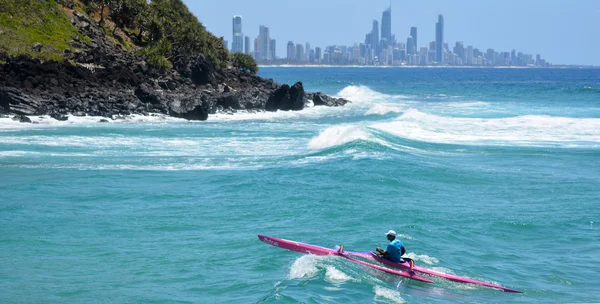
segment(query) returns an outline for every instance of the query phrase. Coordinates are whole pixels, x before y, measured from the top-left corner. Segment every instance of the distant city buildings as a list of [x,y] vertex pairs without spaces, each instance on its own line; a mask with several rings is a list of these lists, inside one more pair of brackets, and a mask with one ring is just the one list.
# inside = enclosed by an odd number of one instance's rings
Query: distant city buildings
[[437,63],[442,64],[444,64],[444,22],[443,15],[440,14],[438,17],[438,21],[436,24],[436,30],[435,34],[436,40],[435,38],[436,44],[436,59]]
[[240,16],[233,16],[232,24],[233,32],[232,48],[231,51],[233,53],[244,52],[244,36],[242,30],[242,17]]
[[250,38],[249,36],[245,36],[244,47],[245,47],[244,50],[245,54],[249,54],[249,55],[251,54],[250,43]]
[[[462,41],[457,41],[452,48],[444,39],[445,32],[443,15],[439,14],[435,26],[434,40],[423,46],[419,45],[417,27],[411,27],[409,36],[405,40],[397,41],[392,32],[392,13],[391,6],[382,12],[381,24],[378,20],[373,20],[371,29],[365,36],[364,42],[354,44],[350,46],[332,45],[312,48],[309,42],[302,44],[289,41],[286,46],[286,56],[282,58],[277,58],[276,39],[270,37],[270,28],[263,25],[259,26],[259,34],[254,40],[254,49],[250,48],[251,44],[250,37],[242,35],[242,16],[233,16],[233,22],[232,26],[233,34],[232,53],[241,52],[252,55],[259,64],[308,64],[341,65],[396,66],[535,66],[542,67],[551,66],[538,54],[534,56],[513,50],[509,52],[499,52],[493,49],[482,51],[471,45],[467,45]],[[224,39],[223,44],[228,48],[228,42]]]

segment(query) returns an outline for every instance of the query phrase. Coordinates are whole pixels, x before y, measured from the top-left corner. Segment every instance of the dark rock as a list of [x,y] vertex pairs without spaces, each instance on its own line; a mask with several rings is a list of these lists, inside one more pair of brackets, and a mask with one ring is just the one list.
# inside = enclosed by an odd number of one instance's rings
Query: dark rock
[[43,46],[41,43],[36,43],[32,46],[32,50],[36,52],[40,52]]
[[305,98],[304,89],[302,83],[303,82],[297,82],[291,87],[289,91],[291,103],[291,110],[295,110],[295,111],[303,109],[306,102]]
[[201,101],[197,99],[186,99],[188,100],[179,101],[171,103],[171,110],[169,114],[172,116],[182,118],[189,120],[207,120],[210,107],[208,103]]
[[265,109],[268,111],[285,110],[283,111],[294,110],[303,110],[305,102],[304,90],[303,86],[301,82],[298,82],[291,87],[287,85],[283,85],[271,93],[265,106]]
[[142,84],[135,90],[135,94],[140,100],[141,101],[145,103],[150,103],[154,105],[158,104],[160,103],[160,99],[157,92],[152,89],[146,84]]
[[17,115],[19,116],[15,116],[11,119],[14,121],[18,121],[22,123],[32,123],[31,119],[24,115]]
[[57,113],[53,113],[49,116],[59,121],[66,121],[68,120],[68,116]]
[[285,84],[277,89],[271,93],[265,106],[265,110],[270,111],[276,111],[284,106],[282,105],[289,106],[291,103],[289,92],[289,86]]
[[13,113],[20,115],[35,115],[44,114],[44,106],[42,102],[23,93],[17,89],[5,87],[0,87],[0,106],[7,110],[8,112]]
[[99,123],[108,123],[110,122],[106,119],[101,119],[100,118]]
[[332,107],[343,106],[348,103],[350,103],[351,102],[347,100],[342,98],[334,98],[321,93],[322,92],[319,92],[315,93],[311,93],[307,94],[308,99],[312,99],[315,106],[327,106]]

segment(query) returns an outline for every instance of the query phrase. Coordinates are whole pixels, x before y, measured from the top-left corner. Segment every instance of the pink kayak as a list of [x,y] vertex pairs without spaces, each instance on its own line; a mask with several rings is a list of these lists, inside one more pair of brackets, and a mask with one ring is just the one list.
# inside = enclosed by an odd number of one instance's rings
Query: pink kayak
[[[419,273],[426,274],[443,278],[453,281],[463,283],[467,283],[484,286],[501,290],[507,292],[521,293],[521,291],[516,290],[485,282],[475,280],[450,274],[447,274],[417,266],[414,266],[413,271]],[[354,256],[378,262],[394,268],[405,270],[410,270],[410,264],[407,262],[401,263],[397,263],[377,256],[371,252],[344,252],[348,255]]]
[[294,251],[309,254],[325,256],[332,255],[337,255],[356,263],[375,269],[391,274],[423,282],[432,283],[434,282],[413,273],[398,271],[369,263],[349,257],[345,252],[339,252],[338,250],[302,243],[278,238],[262,235],[258,235],[258,238],[262,241],[270,245]]

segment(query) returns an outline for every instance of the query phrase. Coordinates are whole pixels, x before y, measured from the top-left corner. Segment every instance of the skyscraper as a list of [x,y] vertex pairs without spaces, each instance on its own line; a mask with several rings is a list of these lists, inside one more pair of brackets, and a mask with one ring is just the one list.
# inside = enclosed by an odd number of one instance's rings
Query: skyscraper
[[298,62],[302,62],[304,57],[304,48],[302,44],[297,44],[296,47],[296,59]]
[[443,52],[444,48],[443,49],[444,41],[444,20],[443,15],[440,14],[438,17],[438,21],[436,24],[436,61],[440,64],[444,64],[443,60],[444,56]]
[[232,53],[243,52],[244,50],[243,46],[244,42],[244,37],[242,31],[242,17],[237,15],[233,16],[232,25],[233,31],[232,50],[231,48]]
[[306,42],[305,45],[305,61],[310,61],[309,58],[311,47],[309,42]]
[[259,35],[257,38],[257,49],[255,49],[255,53],[258,60],[271,60],[269,52],[270,48],[269,46],[270,42],[270,31],[268,27],[261,25],[260,24],[259,31]]
[[295,45],[293,41],[289,41],[287,44],[287,60],[289,61],[293,61],[296,59],[295,50]]
[[250,47],[250,38],[249,36],[245,36],[245,43],[244,41],[245,53],[247,54],[251,54]]
[[314,58],[316,63],[320,63],[321,61],[321,49],[320,47],[316,47],[315,50],[315,58]]
[[410,34],[410,35],[413,39],[414,47],[415,45],[415,52],[418,47],[417,32],[417,27],[411,27]]
[[412,55],[416,53],[415,49],[416,49],[415,45],[414,44],[414,40],[412,36],[409,36],[407,39],[406,50],[406,54],[408,55]]
[[379,56],[380,49],[379,46],[379,25],[377,20],[373,20],[373,25],[372,29],[371,36],[372,41],[370,42],[374,51],[375,55],[375,56]]
[[272,60],[276,60],[276,39],[270,39],[269,46],[269,59]]
[[391,12],[391,5],[389,8],[384,11],[382,15],[381,28],[381,39],[386,39],[387,43],[391,44],[393,40],[392,39],[392,29],[391,31],[392,26],[391,25],[392,21]]

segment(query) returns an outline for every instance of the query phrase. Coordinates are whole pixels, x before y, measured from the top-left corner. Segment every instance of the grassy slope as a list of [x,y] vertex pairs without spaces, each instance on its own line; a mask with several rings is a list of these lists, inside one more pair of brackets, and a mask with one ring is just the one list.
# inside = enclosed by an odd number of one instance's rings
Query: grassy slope
[[[28,54],[36,58],[42,58],[60,61],[63,59],[63,51],[70,48],[69,42],[76,36],[84,39],[74,26],[70,22],[61,6],[58,5],[55,0],[0,0],[0,41],[0,50],[12,55]],[[41,43],[43,47],[39,53],[32,50],[32,46],[37,43]]]

